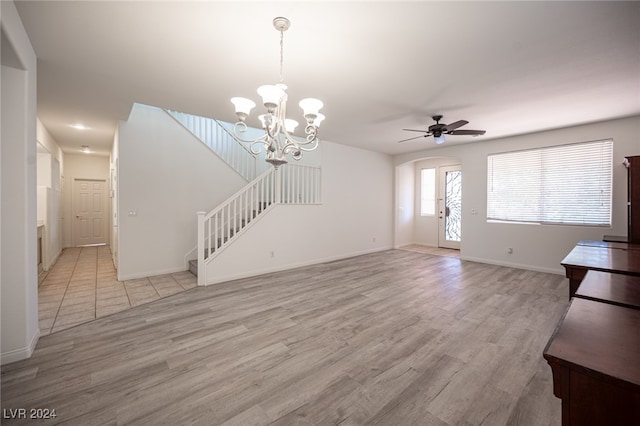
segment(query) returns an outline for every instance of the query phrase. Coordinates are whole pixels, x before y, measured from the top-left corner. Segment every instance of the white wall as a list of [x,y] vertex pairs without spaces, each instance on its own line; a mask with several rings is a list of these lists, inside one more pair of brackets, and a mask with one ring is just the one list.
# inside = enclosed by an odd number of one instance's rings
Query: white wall
[[[119,124],[118,182],[118,276],[121,280],[187,270],[185,255],[197,246],[197,211],[209,211],[245,185],[246,181],[166,113],[160,109],[135,103],[128,121]],[[136,216],[130,216],[128,212],[135,212]]]
[[[558,273],[564,273],[560,263],[579,240],[601,240],[604,235],[626,235],[627,229],[626,206],[627,197],[626,170],[622,165],[623,157],[631,155],[639,155],[640,116],[627,118],[483,142],[445,146],[420,152],[396,156],[393,161],[398,165],[423,158],[441,156],[460,158],[463,172],[462,221],[463,239],[461,249],[462,259]],[[487,170],[487,155],[499,152],[603,139],[610,138],[614,139],[613,203],[612,228],[572,226],[534,225],[496,223],[486,222]],[[513,248],[513,254],[506,253],[508,246]],[[478,215],[471,215],[472,209],[478,210]]]
[[61,183],[63,162],[63,152],[55,140],[40,120],[37,120],[37,139],[39,147],[37,158],[37,181],[38,187],[37,210],[37,221],[45,224],[43,239],[43,269],[48,270],[53,264],[61,253],[63,246],[62,236],[63,224],[62,198]]
[[117,128],[115,132],[111,153],[109,161],[111,174],[110,189],[112,191],[111,206],[111,235],[110,246],[112,254],[112,259],[117,270],[118,267],[118,203],[119,191],[118,187],[119,159],[119,128]]
[[415,243],[414,233],[415,211],[416,200],[415,197],[415,190],[416,186],[415,179],[415,170],[414,163],[410,162],[396,167],[396,218],[395,241],[394,247],[396,248]]
[[388,155],[323,141],[322,146],[322,205],[277,205],[211,262],[207,272],[208,284],[212,283],[358,255],[392,248],[394,227],[392,206],[394,201],[393,185],[394,171],[392,159]]
[[[89,154],[64,154],[64,170],[62,194],[64,231],[63,236],[63,243],[65,247],[73,247],[73,221],[72,202],[74,182],[75,179],[89,179],[104,180],[109,187],[110,173],[109,157]],[[110,229],[110,225],[107,225],[107,233]],[[111,211],[108,205],[106,210]],[[111,239],[107,237],[107,243]]]
[[3,364],[31,356],[39,337],[38,319],[36,219],[36,57],[13,2],[3,0],[0,4],[0,13],[2,45],[2,63],[0,75],[1,106],[0,111],[1,130],[0,159],[0,195],[1,199],[0,220],[0,283],[1,317],[0,359]]

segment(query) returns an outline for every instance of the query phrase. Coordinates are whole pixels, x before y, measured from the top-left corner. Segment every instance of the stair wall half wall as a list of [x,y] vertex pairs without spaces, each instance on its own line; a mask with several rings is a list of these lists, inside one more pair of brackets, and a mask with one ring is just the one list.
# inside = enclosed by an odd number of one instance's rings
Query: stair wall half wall
[[344,145],[322,141],[322,203],[315,205],[297,205],[277,204],[271,209],[253,226],[227,247],[206,266],[206,285],[313,264],[389,249],[393,248],[393,179],[395,170],[390,156]]
[[122,280],[186,270],[184,255],[195,247],[197,240],[197,211],[210,211],[247,183],[240,176],[189,132],[161,109],[134,103],[129,119],[119,124],[118,211],[118,279]]

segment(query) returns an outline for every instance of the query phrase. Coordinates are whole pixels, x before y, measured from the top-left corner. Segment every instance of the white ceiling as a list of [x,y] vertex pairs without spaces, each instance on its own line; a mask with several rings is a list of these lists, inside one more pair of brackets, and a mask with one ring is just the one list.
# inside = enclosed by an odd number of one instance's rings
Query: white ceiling
[[[259,85],[276,83],[279,76],[279,33],[272,27],[272,18],[285,15],[292,23],[284,38],[284,79],[289,87],[289,115],[302,121],[296,102],[305,96],[323,99],[327,118],[321,127],[321,139],[392,154],[416,151],[435,146],[432,139],[421,138],[398,145],[397,141],[419,134],[406,132],[402,128],[427,129],[433,114],[444,114],[444,123],[465,119],[471,123],[461,129],[486,129],[485,137],[448,136],[447,144],[472,142],[640,114],[640,2],[204,2],[165,1],[103,2],[16,1],[17,7],[38,58],[38,116],[66,152],[76,152],[85,144],[99,152],[109,152],[118,120],[126,120],[133,101],[231,121],[236,120],[229,97],[242,96],[259,100],[255,90]],[[82,122],[91,129],[79,131],[68,126]]]

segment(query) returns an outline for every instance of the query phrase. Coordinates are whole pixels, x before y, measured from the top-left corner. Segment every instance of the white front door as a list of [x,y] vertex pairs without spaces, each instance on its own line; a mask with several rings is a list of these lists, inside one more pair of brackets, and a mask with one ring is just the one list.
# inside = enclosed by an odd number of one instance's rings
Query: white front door
[[74,246],[80,246],[102,244],[107,244],[107,217],[106,199],[106,181],[102,180],[93,180],[75,179],[72,200],[73,242]]
[[439,233],[438,246],[446,248],[460,249],[461,237],[461,206],[462,202],[461,193],[462,174],[460,165],[439,167],[439,195],[438,199],[439,219]]

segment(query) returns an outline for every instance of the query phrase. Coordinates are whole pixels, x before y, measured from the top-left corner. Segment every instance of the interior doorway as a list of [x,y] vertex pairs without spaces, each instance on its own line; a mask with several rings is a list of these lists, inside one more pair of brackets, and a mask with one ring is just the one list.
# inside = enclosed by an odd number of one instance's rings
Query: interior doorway
[[106,180],[84,179],[74,179],[73,185],[72,202],[72,234],[73,246],[77,247],[90,245],[107,244],[108,227],[107,189]]
[[454,249],[459,250],[462,238],[461,231],[462,205],[462,173],[460,164],[449,166],[439,167],[439,175],[438,218],[438,247]]

